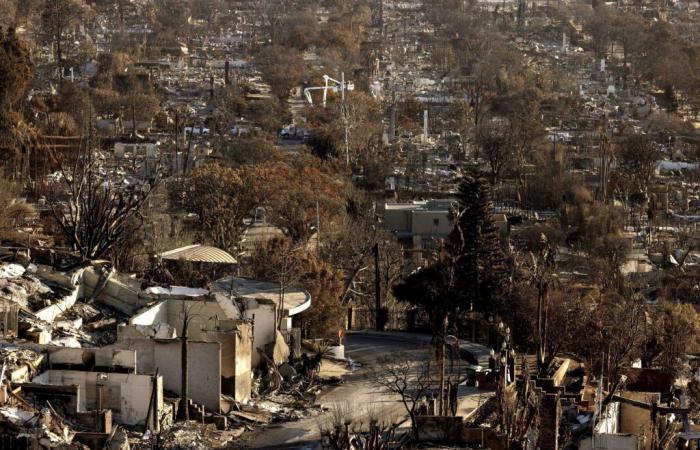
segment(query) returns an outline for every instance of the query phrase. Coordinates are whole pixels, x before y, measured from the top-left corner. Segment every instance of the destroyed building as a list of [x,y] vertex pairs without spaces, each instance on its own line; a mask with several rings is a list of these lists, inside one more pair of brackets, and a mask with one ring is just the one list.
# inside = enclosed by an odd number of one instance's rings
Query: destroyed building
[[[308,292],[288,287],[281,298],[279,286],[245,278],[225,277],[213,283],[209,289],[172,286],[151,286],[143,289],[140,280],[116,272],[108,263],[98,262],[66,271],[60,271],[45,265],[24,266],[14,263],[1,265],[4,306],[0,319],[5,339],[16,342],[0,346],[0,356],[3,361],[4,388],[17,387],[13,392],[38,406],[48,402],[68,420],[80,421],[89,416],[99,418],[90,433],[103,433],[92,437],[91,448],[111,437],[114,430],[112,423],[155,430],[175,417],[178,407],[177,396],[181,394],[183,333],[187,333],[189,396],[194,407],[212,414],[224,414],[252,398],[252,373],[265,353],[278,364],[287,360],[290,345],[300,345],[300,334],[292,328],[291,317],[309,307],[311,300]],[[12,414],[25,414],[17,411],[10,413],[8,425],[12,423]],[[37,418],[37,427],[47,427]],[[65,435],[60,442],[71,442]],[[199,247],[191,246],[190,253]]]

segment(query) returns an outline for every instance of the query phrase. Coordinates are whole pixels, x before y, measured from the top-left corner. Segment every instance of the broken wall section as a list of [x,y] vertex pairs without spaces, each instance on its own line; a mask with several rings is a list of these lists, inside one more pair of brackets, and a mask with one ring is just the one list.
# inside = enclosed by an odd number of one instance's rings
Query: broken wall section
[[168,337],[180,335],[182,331],[183,320],[186,315],[190,318],[188,329],[188,337],[194,340],[201,340],[203,330],[216,330],[220,325],[232,322],[218,302],[214,300],[205,299],[195,300],[168,299],[140,311],[129,320],[129,325],[133,325],[149,335],[156,336],[161,324],[168,324],[175,334]]
[[137,353],[133,350],[109,347],[97,348],[54,348],[47,349],[48,355],[48,361],[50,369],[68,369],[101,370],[115,372],[137,373]]
[[[118,330],[118,345],[124,348],[135,349],[138,353],[138,373],[154,373],[157,368],[165,378],[166,388],[179,394],[180,372],[174,373],[170,366],[167,373],[156,361],[162,361],[162,353],[172,353],[166,346],[181,333],[182,319],[187,314],[191,319],[188,331],[190,346],[197,343],[218,343],[220,348],[220,361],[215,365],[210,365],[205,373],[194,373],[190,362],[190,378],[204,376],[208,378],[216,376],[221,377],[217,384],[220,388],[219,394],[231,396],[238,402],[248,402],[251,394],[251,369],[253,361],[253,326],[249,323],[229,318],[238,311],[224,311],[219,301],[206,299],[200,300],[188,300],[170,299],[158,303],[142,311],[130,319],[129,325],[120,326]],[[209,393],[198,395],[190,388],[190,397],[196,402],[205,405],[208,409],[218,412],[220,407],[213,408],[215,404]],[[201,362],[195,361],[198,371],[202,371]],[[180,362],[179,350],[175,361]],[[191,347],[188,358],[192,357]],[[215,370],[220,370],[217,376]]]
[[146,425],[152,394],[155,388],[157,410],[159,416],[163,408],[163,378],[146,375],[78,371],[74,370],[48,370],[31,380],[36,384],[68,386],[73,385],[78,385],[78,411],[82,412],[94,410],[111,409],[116,421],[127,425]]
[[[182,369],[181,357],[182,343],[179,339],[152,339],[144,335],[133,326],[123,326],[119,329],[117,346],[135,350],[138,356],[137,361],[137,373],[153,373],[157,372],[163,377],[164,388],[177,394],[182,395],[181,383]],[[194,402],[204,405],[209,411],[220,413],[221,383],[221,344],[217,342],[207,342],[188,340],[188,395]]]
[[221,394],[232,396],[237,402],[245,403],[250,400],[251,393],[252,333],[252,325],[245,323],[237,324],[236,330],[228,331],[208,331],[203,333],[203,340],[207,342],[219,342],[221,350]]
[[19,322],[18,318],[19,310],[19,305],[0,299],[0,338],[15,338],[18,336],[19,328]]
[[130,284],[131,280],[127,278],[120,277],[112,272],[105,272],[101,267],[89,267],[82,272],[81,281],[81,296],[87,298],[94,298],[100,302],[109,306],[127,315],[132,315],[141,307],[153,300],[149,297],[143,297],[139,286],[140,282],[133,280],[133,284]]

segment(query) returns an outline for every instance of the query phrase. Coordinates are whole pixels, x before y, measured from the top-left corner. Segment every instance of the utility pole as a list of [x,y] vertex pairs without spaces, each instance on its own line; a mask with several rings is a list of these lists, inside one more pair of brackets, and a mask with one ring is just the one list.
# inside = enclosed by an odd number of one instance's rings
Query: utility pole
[[135,110],[135,103],[132,98],[131,106],[132,124],[132,137],[136,138],[136,129]]
[[374,255],[375,275],[375,313],[376,327],[377,331],[383,331],[384,326],[383,321],[381,310],[381,284],[379,264],[379,244],[375,243],[373,250]]
[[525,12],[526,10],[526,4],[525,0],[518,0],[517,15],[517,22],[518,30],[521,30],[523,25]]
[[440,392],[438,400],[438,415],[446,415],[445,387],[446,355],[446,346],[448,322],[448,317],[445,313],[442,326],[442,334],[440,352]]
[[389,135],[389,142],[392,143],[394,142],[396,135],[396,123],[397,115],[396,94],[396,90],[394,85],[392,83],[392,102],[390,112]]
[[346,162],[348,166],[350,165],[349,154],[349,138],[348,125],[347,110],[345,102],[345,87],[346,89],[344,73],[343,71],[341,74],[341,106],[343,118],[344,128],[344,141],[346,158]]
[[[185,157],[183,172],[187,173],[189,166],[189,158],[190,160],[192,142],[194,129],[194,124],[193,124],[190,131],[189,136],[189,138],[187,142],[187,151]],[[203,133],[203,124],[200,129],[200,133]]]
[[317,199],[316,204],[316,224],[317,244],[316,242],[317,248],[317,253],[320,259],[321,247],[321,235],[320,222],[319,203]]
[[600,151],[600,155],[601,165],[600,169],[601,197],[603,197],[599,200],[603,203],[607,203],[607,198],[608,194],[607,189],[607,185],[611,160],[610,144],[607,138],[607,136],[603,136],[599,145]]

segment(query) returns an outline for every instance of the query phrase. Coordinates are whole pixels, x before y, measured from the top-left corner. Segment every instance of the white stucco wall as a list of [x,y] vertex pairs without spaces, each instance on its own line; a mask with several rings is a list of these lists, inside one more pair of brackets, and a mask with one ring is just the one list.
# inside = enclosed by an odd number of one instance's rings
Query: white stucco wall
[[[188,342],[188,395],[196,403],[203,405],[210,411],[219,413],[220,409],[221,383],[221,351],[219,342]],[[163,377],[165,389],[181,394],[182,386],[181,341],[167,342],[156,342],[154,350],[154,365]]]
[[129,320],[129,324],[134,325],[152,325],[167,321],[167,301],[163,301],[141,312],[134,316]]
[[246,309],[244,313],[244,317],[253,321],[252,366],[255,367],[260,363],[260,355],[256,348],[264,349],[266,345],[274,343],[276,334],[276,325],[275,321],[276,313],[276,306],[268,303],[260,303],[253,300],[248,300]]
[[[167,340],[160,339],[156,340],[146,337],[132,326],[120,327],[117,346],[137,351],[137,373],[155,373],[157,369],[163,380],[165,389],[181,394],[181,340],[177,339]],[[205,405],[210,411],[218,412],[220,407],[221,381],[221,344],[217,342],[200,342],[188,339],[189,396],[197,403]]]
[[191,319],[188,329],[188,337],[193,340],[201,340],[202,330],[209,329],[215,329],[217,320],[225,320],[227,317],[224,311],[215,300],[208,301],[198,300],[194,301],[182,300],[169,300],[167,303],[167,323],[174,327],[179,335],[181,335],[183,319],[186,311],[190,315]]

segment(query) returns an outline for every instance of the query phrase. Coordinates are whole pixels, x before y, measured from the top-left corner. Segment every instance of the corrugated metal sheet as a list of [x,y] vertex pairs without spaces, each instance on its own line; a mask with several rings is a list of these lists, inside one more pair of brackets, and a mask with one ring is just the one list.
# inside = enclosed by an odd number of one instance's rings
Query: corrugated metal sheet
[[159,255],[162,259],[171,260],[181,260],[195,262],[219,263],[226,264],[236,264],[237,262],[235,258],[227,252],[218,248],[214,247],[197,244],[195,244],[164,252]]

